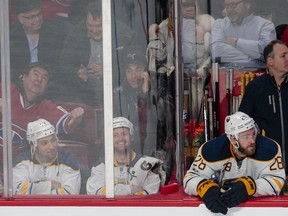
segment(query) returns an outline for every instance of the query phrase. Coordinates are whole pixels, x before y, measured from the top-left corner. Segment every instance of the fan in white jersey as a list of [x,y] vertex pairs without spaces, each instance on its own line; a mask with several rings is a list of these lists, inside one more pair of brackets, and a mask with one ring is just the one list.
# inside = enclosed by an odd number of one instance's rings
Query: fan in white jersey
[[58,139],[55,133],[55,128],[47,120],[41,119],[36,120],[36,121],[28,123],[26,135],[30,145],[30,150],[24,152],[19,155],[14,162],[13,173],[14,194],[57,194],[61,195],[72,194],[79,194],[81,182],[81,179],[79,165],[73,155],[58,148]]
[[185,176],[183,181],[185,193],[189,195],[199,195],[208,209],[215,213],[219,213],[226,214],[229,208],[236,206],[252,197],[265,196],[276,196],[280,195],[286,179],[284,165],[281,150],[279,144],[267,137],[260,135],[255,124],[254,120],[242,112],[237,112],[225,118],[225,134],[222,135],[203,144],[199,149],[198,154]]

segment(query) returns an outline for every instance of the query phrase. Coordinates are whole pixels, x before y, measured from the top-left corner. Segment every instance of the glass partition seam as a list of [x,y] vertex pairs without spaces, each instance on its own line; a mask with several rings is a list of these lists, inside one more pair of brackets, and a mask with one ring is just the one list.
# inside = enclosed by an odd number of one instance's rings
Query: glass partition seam
[[113,106],[113,102],[112,100],[113,96],[112,85],[112,38],[111,25],[112,27],[111,18],[111,0],[102,0],[102,14],[105,16],[102,16],[103,28],[103,79],[104,85],[103,83],[104,89],[103,88],[104,96],[104,123],[105,157],[105,176],[106,194],[106,198],[114,198],[114,180],[113,151],[113,128],[112,124],[113,120],[113,111],[111,111]]
[[1,33],[1,66],[2,88],[2,94],[0,97],[2,97],[2,106],[3,140],[3,165],[4,187],[4,197],[12,197],[13,192],[12,181],[12,142],[11,123],[11,119],[10,82],[10,49],[9,44],[10,46],[9,37],[9,0],[2,0],[0,3],[0,11]]
[[182,164],[183,164],[183,133],[181,133],[183,130],[183,123],[182,119],[183,113],[183,99],[182,101],[183,91],[182,89],[183,85],[183,81],[182,83],[183,78],[182,71],[180,66],[181,62],[180,59],[181,55],[178,54],[181,53],[181,49],[179,35],[180,30],[179,27],[179,0],[176,0],[174,6],[175,15],[174,19],[175,25],[175,70],[177,71],[176,76],[176,114],[176,138],[177,142],[176,151],[176,173],[177,179],[179,183],[182,183],[183,178],[183,174],[184,168]]

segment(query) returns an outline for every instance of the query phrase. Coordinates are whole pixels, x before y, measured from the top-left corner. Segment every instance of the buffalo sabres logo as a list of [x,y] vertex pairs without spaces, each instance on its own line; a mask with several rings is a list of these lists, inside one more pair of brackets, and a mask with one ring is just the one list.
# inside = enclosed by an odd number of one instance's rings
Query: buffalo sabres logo
[[246,120],[247,118],[247,116],[241,116],[241,120]]
[[146,161],[143,161],[141,165],[140,164],[141,169],[147,171],[145,170],[150,170],[152,168],[152,164]]

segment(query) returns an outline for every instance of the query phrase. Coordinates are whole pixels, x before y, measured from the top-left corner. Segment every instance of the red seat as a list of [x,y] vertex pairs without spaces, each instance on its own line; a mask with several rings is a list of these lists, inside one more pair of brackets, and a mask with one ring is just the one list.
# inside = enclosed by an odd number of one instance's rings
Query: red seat
[[58,144],[59,148],[61,148],[65,151],[71,152],[77,159],[79,163],[79,164],[88,166],[89,164],[89,144],[83,142],[70,140],[59,140]]

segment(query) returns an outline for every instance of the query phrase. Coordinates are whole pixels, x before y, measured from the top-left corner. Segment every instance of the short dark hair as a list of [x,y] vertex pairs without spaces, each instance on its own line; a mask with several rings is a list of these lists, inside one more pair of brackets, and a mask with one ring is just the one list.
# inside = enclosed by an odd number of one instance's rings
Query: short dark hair
[[15,13],[18,15],[19,14],[24,13],[37,8],[41,8],[41,4],[40,0],[16,0],[14,8],[15,9]]
[[279,40],[274,40],[272,41],[264,48],[263,55],[265,61],[267,64],[267,59],[268,57],[272,57],[274,53],[274,45],[279,44],[285,45],[286,47],[286,45],[283,41]]
[[31,63],[26,66],[23,71],[23,75],[26,74],[24,75],[28,75],[28,74],[32,68],[37,67],[45,69],[48,73],[49,75],[50,71],[50,66],[48,64],[41,62],[33,62],[35,63]]
[[86,12],[87,16],[89,14],[91,14],[93,18],[94,19],[98,17],[102,17],[102,2],[98,0],[96,0],[94,1],[89,3],[86,8]]

